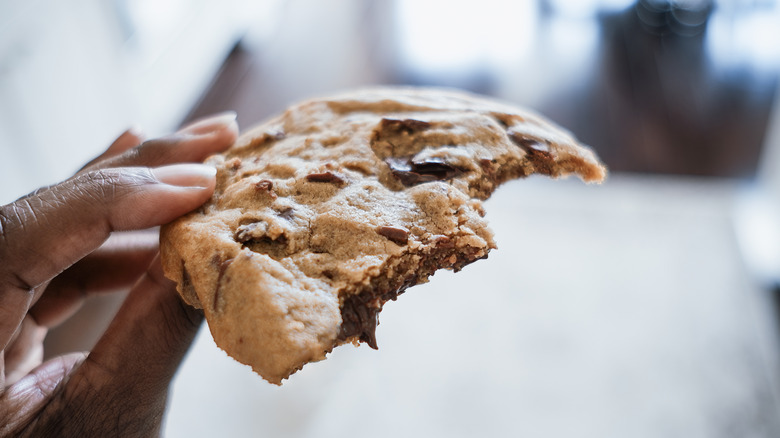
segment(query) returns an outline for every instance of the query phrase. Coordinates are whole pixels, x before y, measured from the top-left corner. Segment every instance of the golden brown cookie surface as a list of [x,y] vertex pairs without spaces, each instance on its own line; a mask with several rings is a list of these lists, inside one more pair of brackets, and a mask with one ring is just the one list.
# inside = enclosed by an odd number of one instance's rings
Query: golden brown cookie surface
[[179,292],[189,304],[203,308],[215,342],[231,356],[248,365],[267,380],[277,384],[308,362],[319,360],[340,343],[360,340],[376,348],[375,329],[377,316],[383,304],[411,286],[424,281],[439,268],[458,269],[485,256],[496,245],[483,217],[482,201],[503,181],[536,173],[557,177],[573,173],[588,181],[602,181],[606,172],[593,153],[559,128],[532,113],[472,95],[442,90],[403,88],[378,88],[304,102],[242,135],[231,149],[208,160],[218,167],[216,194],[202,208],[162,228],[161,249],[165,274],[178,283]]

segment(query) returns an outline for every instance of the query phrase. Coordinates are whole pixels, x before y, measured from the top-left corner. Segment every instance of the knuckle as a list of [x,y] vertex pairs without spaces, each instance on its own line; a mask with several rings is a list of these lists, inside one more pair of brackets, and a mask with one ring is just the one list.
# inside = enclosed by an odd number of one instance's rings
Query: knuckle
[[158,165],[169,161],[175,145],[180,140],[173,136],[160,138],[146,141],[140,145],[130,150],[128,158],[129,162],[150,166]]
[[142,152],[146,147],[146,142],[139,145],[128,150],[122,154],[125,161],[133,163],[139,161],[141,158]]
[[127,194],[137,188],[155,182],[154,178],[151,174],[148,169],[139,168],[135,169],[127,169],[109,168],[90,171],[84,174],[77,176],[74,186],[76,191],[89,198],[96,200],[114,200]]
[[28,220],[35,219],[35,210],[31,208],[27,198],[23,198],[15,202],[0,207],[0,259],[5,258],[7,249],[13,244],[14,235],[18,235],[18,231],[23,231]]
[[8,230],[11,228],[11,217],[13,209],[13,204],[9,205],[5,205],[0,207],[0,248],[6,243]]

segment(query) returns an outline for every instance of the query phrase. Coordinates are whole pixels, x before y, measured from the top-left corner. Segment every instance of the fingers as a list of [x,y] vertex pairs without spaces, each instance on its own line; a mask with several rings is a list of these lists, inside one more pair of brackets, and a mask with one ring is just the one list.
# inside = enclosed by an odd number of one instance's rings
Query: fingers
[[128,290],[148,268],[158,250],[159,244],[159,234],[157,229],[124,233],[114,233],[101,247],[78,262],[53,279],[46,289],[46,293],[33,305],[29,312],[39,325],[49,328],[56,326],[69,317],[79,309],[88,295]]
[[78,366],[83,362],[86,357],[86,353],[80,352],[76,352],[51,359],[40,365],[14,384],[9,386],[3,396],[4,400],[10,398],[15,399],[28,398],[24,396],[30,396],[36,401],[43,401],[51,395],[59,384],[64,379]]
[[202,321],[201,313],[184,304],[176,294],[174,284],[163,277],[159,261],[155,261],[152,268],[133,289],[104,335],[80,367],[75,370],[55,399],[47,405],[27,431],[33,435],[46,431],[55,431],[57,436],[136,436],[152,436],[158,434],[161,427],[170,382],[189,347]]
[[[172,135],[157,139],[147,141],[118,155],[91,164],[86,170],[116,167],[141,166],[159,166],[179,162],[200,162],[210,155],[222,151],[234,143],[238,134],[238,126],[236,122],[236,114],[232,112],[226,112],[191,124]],[[111,152],[112,146],[106,154]]]
[[[0,209],[0,381],[4,385],[6,370],[9,384],[40,362],[41,352],[37,348],[46,329],[36,318],[52,325],[77,306],[85,292],[107,290],[129,284],[156,251],[156,243],[124,253],[100,253],[72,266],[102,244],[113,231],[141,229],[163,224],[203,204],[215,189],[215,168],[198,164],[170,164],[200,160],[233,144],[238,132],[234,114],[224,114],[192,124],[169,137],[143,142],[143,135],[131,129],[124,133],[109,148],[74,177],[62,183],[39,190]],[[163,277],[158,260],[131,292],[113,322],[84,364],[73,372],[73,379],[59,385],[82,360],[75,356],[41,365],[0,394],[0,420],[10,411],[15,419],[37,417],[34,424],[50,432],[75,427],[74,431],[99,432],[88,427],[111,425],[131,434],[147,434],[159,430],[168,387],[201,322],[202,314],[181,302],[172,283]],[[72,265],[66,274],[52,283],[52,292],[25,318],[26,313],[50,280]],[[12,422],[0,422],[0,434],[12,430]],[[12,405],[14,400],[22,408],[5,412],[2,408]],[[91,421],[97,411],[105,421]],[[119,260],[124,269],[116,270]],[[44,415],[48,412],[66,415]]]
[[151,436],[159,434],[170,382],[187,351],[202,321],[202,313],[184,304],[175,291],[175,284],[163,276],[159,260],[154,260],[152,267],[133,289],[107,330],[89,355],[81,363],[81,356],[71,355],[42,365],[10,387],[0,398],[0,406],[14,406],[13,415],[5,416],[5,427],[0,421],[0,432],[16,433],[23,432],[31,436]]
[[237,137],[238,129],[235,112],[225,112],[195,122],[183,128],[173,135],[143,143],[145,136],[138,127],[132,127],[121,134],[107,150],[84,166],[80,172],[102,168],[136,166],[157,166],[179,162],[200,162],[209,155],[223,150],[231,145]]
[[82,171],[91,167],[99,162],[118,155],[128,150],[141,144],[145,137],[139,128],[134,126],[124,132],[111,144],[107,150],[84,166],[83,166]]
[[[82,363],[86,357],[86,353],[72,353],[67,355],[54,358],[44,363],[33,370],[14,384],[9,386],[0,396],[0,436],[21,436],[25,428],[30,432],[24,436],[35,436],[35,431],[30,431],[28,427],[31,423],[35,424],[41,421],[40,413],[47,404],[52,404],[52,399],[55,393],[61,388],[60,384],[67,380],[72,371]],[[37,436],[56,436],[46,433],[39,433]]]
[[194,164],[180,164],[153,169],[143,168],[105,169],[81,174],[61,184],[41,190],[12,204],[0,207],[0,270],[0,346],[4,347],[32,302],[32,290],[38,285],[52,278],[96,248],[115,230],[141,229],[163,224],[197,207],[207,200],[213,191],[215,182],[215,169],[209,166]]
[[27,374],[36,367],[41,364],[43,357],[43,340],[46,334],[47,330],[37,324],[35,320],[28,315],[22,322],[15,337],[8,347],[5,352],[5,359],[6,385],[13,384]]
[[138,126],[133,126],[121,134],[97,160],[108,158],[112,156],[118,155],[132,148],[137,146],[143,142],[145,138],[145,136]]

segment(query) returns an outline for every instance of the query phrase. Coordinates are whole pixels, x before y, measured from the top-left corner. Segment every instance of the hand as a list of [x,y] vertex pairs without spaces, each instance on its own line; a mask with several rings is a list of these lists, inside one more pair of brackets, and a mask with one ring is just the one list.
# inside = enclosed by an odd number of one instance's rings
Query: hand
[[[0,436],[146,436],[159,434],[169,385],[202,320],[202,314],[183,303],[175,292],[175,285],[164,277],[157,255],[157,235],[107,240],[114,231],[141,230],[163,224],[200,206],[212,194],[215,183],[215,169],[195,163],[232,145],[238,134],[235,114],[226,114],[197,122],[172,135],[144,142],[138,133],[126,131],[106,151],[71,178],[59,184],[44,188],[0,208]],[[134,284],[113,321],[90,353],[74,353],[42,362],[42,342],[47,329],[70,317],[89,294],[125,289]]]

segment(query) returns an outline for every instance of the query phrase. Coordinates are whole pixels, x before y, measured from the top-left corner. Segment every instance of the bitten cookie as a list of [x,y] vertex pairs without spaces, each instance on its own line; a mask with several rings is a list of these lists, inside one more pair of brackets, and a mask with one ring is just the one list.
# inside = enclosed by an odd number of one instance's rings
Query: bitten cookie
[[557,177],[575,173],[588,182],[602,182],[607,171],[591,151],[561,129],[532,112],[469,94],[440,89],[376,88],[304,102],[242,135],[229,151],[206,160],[218,168],[214,197],[199,209],[161,228],[161,254],[166,275],[178,283],[178,291],[188,304],[202,309],[217,345],[275,385],[309,362],[322,360],[336,345],[361,342],[377,348],[375,331],[381,307],[412,285],[425,282],[438,268],[457,270],[474,261],[486,257],[496,244],[484,218],[482,203],[501,182],[537,173]]

